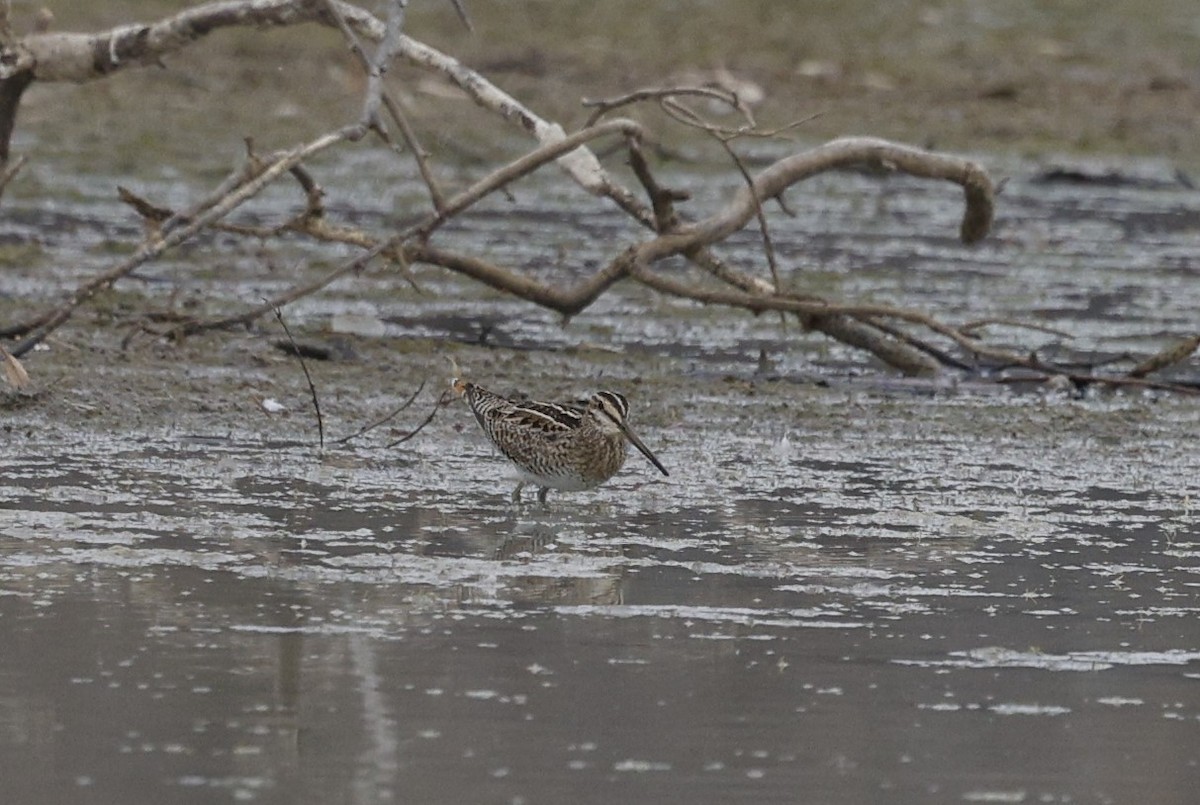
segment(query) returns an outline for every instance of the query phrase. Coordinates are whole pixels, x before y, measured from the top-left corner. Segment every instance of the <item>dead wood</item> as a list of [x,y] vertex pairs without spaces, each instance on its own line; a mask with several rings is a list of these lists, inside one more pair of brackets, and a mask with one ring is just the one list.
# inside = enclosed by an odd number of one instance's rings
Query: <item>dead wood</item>
[[[1067,374],[1032,353],[990,345],[980,333],[986,321],[953,326],[928,313],[890,306],[845,303],[783,288],[766,205],[776,201],[784,211],[786,190],[827,171],[867,167],[958,185],[965,203],[958,236],[968,246],[986,237],[992,223],[996,190],[984,169],[976,162],[870,137],[846,137],[781,158],[756,174],[748,169],[731,144],[739,137],[779,135],[802,120],[775,131],[760,131],[748,106],[727,90],[696,86],[647,89],[609,100],[588,102],[595,110],[588,125],[573,134],[542,118],[472,69],[402,32],[406,2],[390,0],[385,21],[345,0],[229,0],[198,5],[152,23],[128,25],[93,34],[36,32],[16,38],[0,18],[0,163],[4,162],[22,92],[34,81],[91,81],[135,65],[151,64],[217,30],[237,26],[269,27],[314,22],[339,29],[367,78],[359,119],[286,151],[262,156],[247,142],[247,158],[216,187],[182,210],[167,209],[122,188],[121,197],[141,216],[147,235],[134,254],[82,283],[64,302],[0,333],[24,338],[9,350],[14,358],[25,354],[101,290],[208,228],[268,240],[290,232],[325,243],[349,244],[363,250],[325,274],[242,311],[207,320],[171,320],[165,334],[180,336],[204,330],[242,325],[364,269],[380,255],[406,266],[416,262],[439,266],[570,318],[586,309],[618,281],[635,281],[657,292],[705,304],[797,317],[803,326],[865,351],[906,373],[930,375],[946,368],[1020,367],[1048,377]],[[644,229],[645,237],[615,246],[608,262],[592,275],[567,286],[537,279],[437,241],[443,226],[494,193],[553,162],[583,190],[612,204]],[[442,76],[462,89],[475,103],[530,135],[538,146],[453,195],[443,192],[416,132],[385,85],[388,68],[397,58]],[[428,190],[431,210],[420,220],[391,232],[370,232],[328,221],[321,187],[303,163],[313,155],[374,133],[392,150],[399,150],[392,126],[414,160]],[[640,149],[647,132],[632,119],[604,119],[608,113],[642,102],[657,103],[671,119],[717,139],[744,182],[716,213],[694,221],[681,208],[688,196],[661,185]],[[305,196],[297,214],[268,226],[240,224],[227,216],[289,172]],[[719,254],[722,242],[755,220],[762,236],[766,272],[733,264]],[[1185,359],[1197,347],[1195,339],[1144,361],[1124,379],[1067,373],[1072,381],[1171,387],[1143,380],[1145,375]],[[608,137],[624,148],[641,192],[625,186],[605,169],[589,145]],[[738,126],[716,125],[687,104],[693,98],[722,101],[741,117]],[[656,271],[657,263],[679,255],[693,266],[687,277]],[[0,191],[19,165],[0,176]]]
[[134,254],[82,284],[61,305],[31,320],[27,335],[9,351],[19,358],[39,343],[51,332],[70,318],[79,306],[135,269],[184,242],[258,193],[302,160],[349,138],[355,132],[352,126],[320,137],[291,151],[266,167],[256,165],[253,178],[248,178],[188,222],[160,237],[156,235],[144,241]]

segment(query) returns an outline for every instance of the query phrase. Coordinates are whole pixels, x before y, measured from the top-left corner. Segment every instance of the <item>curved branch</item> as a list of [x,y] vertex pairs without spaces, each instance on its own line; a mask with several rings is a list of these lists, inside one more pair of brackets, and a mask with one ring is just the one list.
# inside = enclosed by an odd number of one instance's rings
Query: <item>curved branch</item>
[[963,187],[966,204],[960,230],[962,241],[972,244],[983,238],[990,229],[994,208],[994,188],[985,171],[974,162],[961,158],[941,155],[875,138],[850,137],[838,139],[804,152],[780,160],[757,175],[751,188],[742,188],[724,210],[702,222],[681,228],[671,236],[666,248],[677,251],[720,241],[742,228],[756,213],[758,199],[774,198],[794,184],[828,170],[861,165],[875,165],[904,172],[914,176],[952,181]]
[[534,171],[546,163],[559,159],[575,151],[588,141],[614,133],[621,133],[631,140],[641,139],[643,131],[642,126],[631,120],[619,118],[584,129],[564,138],[553,140],[488,175],[466,190],[445,201],[444,206],[408,231],[410,235],[424,240],[448,220],[494,191]]
[[636,247],[624,251],[589,279],[568,290],[561,290],[515,272],[500,267],[483,259],[438,248],[425,244],[414,244],[406,247],[405,253],[409,260],[441,266],[479,281],[497,290],[512,294],[570,317],[584,310],[612,285],[629,274],[636,258]]

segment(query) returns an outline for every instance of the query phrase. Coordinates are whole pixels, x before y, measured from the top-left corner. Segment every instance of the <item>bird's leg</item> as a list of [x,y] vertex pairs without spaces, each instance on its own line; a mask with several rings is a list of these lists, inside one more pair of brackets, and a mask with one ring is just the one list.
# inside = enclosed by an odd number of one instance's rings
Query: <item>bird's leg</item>
[[544,486],[539,489],[537,498],[540,505],[545,506],[547,505],[546,500],[549,488]]
[[511,497],[512,503],[519,505],[521,501],[521,492],[525,485],[525,482],[518,482],[512,493]]

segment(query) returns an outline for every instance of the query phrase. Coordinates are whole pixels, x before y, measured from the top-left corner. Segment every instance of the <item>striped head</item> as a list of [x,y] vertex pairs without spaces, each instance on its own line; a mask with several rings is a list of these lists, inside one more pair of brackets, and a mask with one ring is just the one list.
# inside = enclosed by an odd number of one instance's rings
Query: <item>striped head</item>
[[629,411],[628,399],[619,393],[608,391],[601,391],[592,395],[587,401],[587,410],[592,416],[602,431],[611,435],[624,435],[627,431],[626,423]]
[[587,412],[606,435],[626,438],[665,476],[670,475],[662,464],[629,427],[628,423],[629,403],[623,395],[610,391],[601,391],[592,395],[587,402]]

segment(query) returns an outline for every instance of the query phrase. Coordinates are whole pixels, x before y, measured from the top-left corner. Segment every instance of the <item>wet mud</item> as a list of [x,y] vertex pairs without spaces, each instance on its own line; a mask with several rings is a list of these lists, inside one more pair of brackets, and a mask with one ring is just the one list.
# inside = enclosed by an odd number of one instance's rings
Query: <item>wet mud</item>
[[[321,450],[307,382],[274,320],[172,343],[139,330],[147,310],[223,315],[322,274],[346,254],[288,241],[277,248],[212,234],[147,267],[99,298],[25,361],[35,386],[0,394],[0,774],[7,802],[72,802],[1186,802],[1200,779],[1200,408],[1193,397],[1150,391],[1000,385],[981,372],[910,381],[793,323],[667,299],[623,283],[570,322],[439,271],[373,269],[287,307],[286,320],[309,353],[327,441]],[[771,231],[786,283],[833,298],[911,306],[951,320],[1031,321],[1046,330],[991,325],[996,341],[1065,360],[1130,362],[1194,331],[1200,302],[1200,204],[1187,176],[1170,160],[1016,156],[976,154],[1005,185],[993,236],[972,249],[957,242],[958,188],[857,172],[825,175],[794,189]],[[635,429],[672,472],[664,479],[635,453],[615,480],[592,492],[551,494],[549,507],[511,505],[512,476],[460,402],[437,408],[454,360],[469,377],[501,392],[567,400],[607,387],[630,398]],[[38,188],[10,188],[0,229],[0,320],[12,320],[57,298],[128,250],[139,229],[111,200],[120,164],[69,176],[43,171]],[[596,270],[639,231],[547,173],[482,206],[438,236],[544,279],[564,282]],[[316,163],[333,217],[380,229],[414,214],[411,170],[390,155],[364,148]],[[662,183],[693,192],[692,214],[715,210],[741,181],[725,162],[662,164]],[[141,172],[137,192],[182,204],[200,180]],[[749,229],[726,244],[727,257],[761,267],[761,240]],[[281,190],[252,211],[266,221],[287,214],[296,200]],[[425,383],[411,407],[377,430],[337,443],[394,408]],[[1195,355],[1167,376],[1193,380],[1200,372]],[[436,409],[432,422],[411,440],[388,448]],[[781,154],[756,144],[752,164]]]

